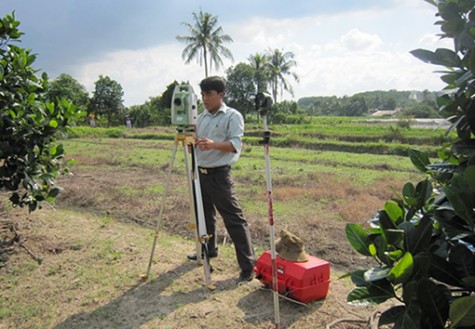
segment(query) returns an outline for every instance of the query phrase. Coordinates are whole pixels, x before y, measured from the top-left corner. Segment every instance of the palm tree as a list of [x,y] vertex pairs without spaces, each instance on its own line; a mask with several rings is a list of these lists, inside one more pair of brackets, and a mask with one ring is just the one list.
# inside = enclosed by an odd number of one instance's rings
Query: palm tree
[[257,92],[263,92],[267,91],[267,85],[269,78],[269,55],[259,53],[255,53],[248,58],[250,64],[254,70],[254,77],[255,83],[257,87]]
[[182,53],[182,57],[185,61],[185,63],[190,63],[192,59],[197,58],[201,66],[204,60],[205,72],[205,76],[208,77],[208,59],[210,71],[214,62],[216,69],[218,69],[223,63],[220,54],[227,58],[233,60],[233,57],[229,49],[221,45],[225,42],[233,42],[232,38],[228,35],[224,34],[222,28],[216,24],[218,24],[218,17],[206,12],[204,13],[200,10],[199,14],[193,13],[194,25],[184,22],[183,24],[188,27],[191,34],[190,36],[176,36],[177,40],[185,42],[187,45]]
[[292,76],[299,83],[299,78],[296,73],[291,72],[292,68],[297,65],[292,52],[284,52],[278,49],[269,50],[269,71],[270,69],[269,83],[274,101],[277,102],[277,97],[279,93],[279,85],[280,87],[280,94],[282,95],[284,90],[288,91],[292,96],[294,95],[292,86],[288,82],[285,77],[288,75]]

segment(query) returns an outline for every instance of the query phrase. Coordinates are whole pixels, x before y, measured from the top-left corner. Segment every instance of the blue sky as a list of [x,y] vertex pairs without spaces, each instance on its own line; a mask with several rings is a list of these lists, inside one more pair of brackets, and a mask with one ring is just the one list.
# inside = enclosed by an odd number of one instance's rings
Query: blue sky
[[216,15],[225,33],[231,36],[235,42],[224,45],[233,53],[235,61],[224,60],[224,67],[211,73],[224,75],[225,69],[240,62],[246,62],[250,54],[277,48],[294,53],[297,64],[295,71],[300,76],[300,84],[289,78],[296,96],[284,92],[283,99],[296,99],[308,96],[351,95],[358,92],[373,90],[438,90],[444,87],[435,71],[437,67],[423,63],[409,54],[412,49],[421,48],[434,50],[438,47],[452,47],[447,41],[440,41],[436,35],[440,31],[434,26],[436,9],[422,0],[296,0],[232,0],[226,1],[206,0],[0,0],[0,14],[15,12],[16,17],[21,23],[20,28],[25,33],[21,44],[38,54],[35,67],[54,78],[61,73],[69,73],[91,92],[99,75],[106,75],[120,83],[124,90],[125,106],[141,104],[151,97],[160,95],[172,81],[189,81],[195,88],[204,76],[204,69],[196,61],[186,65],[181,57],[184,44],[176,40],[176,35],[189,35],[182,22],[193,23],[192,13],[201,10]]

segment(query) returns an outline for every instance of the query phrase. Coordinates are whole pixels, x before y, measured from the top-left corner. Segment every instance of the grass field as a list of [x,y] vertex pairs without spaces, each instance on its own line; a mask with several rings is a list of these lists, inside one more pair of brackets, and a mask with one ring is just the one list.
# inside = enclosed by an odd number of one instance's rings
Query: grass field
[[[186,261],[185,255],[194,249],[183,151],[180,146],[170,175],[169,165],[173,147],[174,129],[160,127],[145,129],[97,129],[79,127],[73,130],[76,137],[62,140],[68,159],[76,159],[71,176],[62,177],[58,183],[63,189],[57,201],[55,212],[47,207],[27,217],[23,211],[3,206],[3,218],[13,221],[22,237],[20,246],[5,253],[5,261],[0,269],[2,294],[0,305],[0,328],[202,328],[223,328],[224,319],[228,328],[268,328],[272,321],[272,304],[268,292],[261,291],[257,281],[246,287],[237,287],[232,283],[237,271],[232,247],[223,226],[219,226],[220,255],[213,276],[218,288],[210,293],[201,283],[201,269]],[[309,254],[330,261],[332,268],[332,281],[329,296],[304,308],[282,302],[283,325],[287,328],[322,328],[340,318],[365,319],[378,309],[369,307],[354,309],[345,304],[346,293],[351,289],[351,282],[337,279],[340,275],[367,262],[350,248],[344,235],[344,228],[348,221],[363,224],[409,180],[414,182],[424,178],[413,167],[406,156],[383,153],[343,152],[327,148],[314,149],[298,143],[285,147],[271,145],[271,162],[276,232],[284,227],[301,237]],[[269,248],[268,215],[263,147],[250,137],[259,139],[258,127],[250,127],[251,136],[246,137],[241,160],[232,168],[239,199],[249,222],[257,256]],[[160,238],[152,278],[144,283],[136,279],[145,270],[167,179],[170,183],[160,228]],[[418,148],[429,147],[434,149],[442,147],[441,131],[409,128],[398,132],[419,140],[414,146]],[[280,126],[271,131],[280,138],[312,134],[312,127]],[[390,127],[373,125],[365,126],[367,136],[376,136],[389,149],[396,142],[383,139]],[[330,132],[351,136],[351,122],[344,121],[340,130],[335,119],[325,133],[330,141],[339,139]],[[356,121],[353,136],[364,135]],[[355,137],[354,151],[364,141]],[[40,265],[32,258],[31,253],[44,261]],[[347,324],[344,328],[362,328],[354,324]],[[315,142],[323,141],[316,135],[311,135]]]

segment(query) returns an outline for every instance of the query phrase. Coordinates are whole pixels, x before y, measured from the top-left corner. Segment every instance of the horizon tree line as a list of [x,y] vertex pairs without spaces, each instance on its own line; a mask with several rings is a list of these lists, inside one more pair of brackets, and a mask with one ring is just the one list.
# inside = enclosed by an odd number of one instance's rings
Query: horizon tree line
[[[125,115],[130,115],[134,126],[139,127],[155,124],[165,125],[169,123],[169,104],[163,100],[171,98],[176,81],[172,82],[160,96],[151,96],[149,100],[140,105],[134,105],[127,109],[123,104],[123,90],[120,84],[106,76],[101,75],[95,83],[95,89],[90,100],[84,88],[68,74],[61,74],[51,85],[50,100],[62,93],[67,99],[77,103],[83,109],[105,117],[107,126],[124,124]],[[254,95],[259,92],[266,92],[271,94],[273,101],[277,106],[279,96],[283,96],[284,90],[295,96],[289,77],[298,83],[300,78],[293,70],[297,65],[294,52],[287,52],[282,49],[273,49],[269,48],[265,51],[252,54],[247,58],[247,62],[241,62],[228,68],[225,72],[228,85],[226,96],[226,102],[231,106],[239,110],[245,116],[254,112]],[[181,56],[187,64],[196,59],[199,65],[204,66],[206,78],[213,68],[217,69],[224,65],[222,57],[235,61],[231,52],[224,44],[233,42],[232,37],[224,33],[223,28],[218,23],[218,17],[207,12],[200,11],[192,13],[193,23],[185,22],[181,23],[189,30],[189,35],[177,35],[176,39],[186,44]],[[356,97],[334,98],[325,98],[323,102],[319,101],[301,109],[295,102],[283,102],[272,111],[275,120],[285,123],[285,118],[290,115],[343,115],[358,116],[368,114],[368,105],[364,98]],[[414,110],[415,115],[432,115],[430,105]],[[67,91],[65,86],[69,86],[71,90]]]

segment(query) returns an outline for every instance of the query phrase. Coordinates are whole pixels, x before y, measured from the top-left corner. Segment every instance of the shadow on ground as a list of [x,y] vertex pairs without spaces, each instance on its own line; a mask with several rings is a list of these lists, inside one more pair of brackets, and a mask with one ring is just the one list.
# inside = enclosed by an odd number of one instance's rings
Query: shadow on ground
[[[192,290],[167,292],[167,288],[186,273],[196,268],[196,264],[192,262],[186,262],[148,282],[139,282],[117,298],[89,313],[80,313],[72,315],[60,324],[56,325],[53,329],[99,329],[109,328],[132,329],[143,328],[144,324],[151,322],[159,328],[162,319],[168,323],[173,322],[173,318],[167,319],[170,314],[191,304],[197,304],[193,308],[189,309],[191,313],[196,312],[192,317],[199,317],[200,303],[207,300],[213,302],[217,294],[224,291],[230,291],[237,288],[234,279],[228,279],[214,282],[216,286],[216,291],[210,291],[205,285]],[[247,328],[274,321],[274,313],[272,291],[260,289],[260,285],[257,281],[238,292],[246,295],[237,299],[237,305],[245,315],[239,322]],[[302,306],[285,300],[280,300],[282,324],[288,325],[297,321],[302,317],[317,310],[319,305]],[[174,317],[180,317],[175,324],[179,326],[185,323],[183,317],[175,314]],[[226,317],[226,312],[233,312],[233,309],[225,309],[216,314]],[[208,324],[208,328],[216,328],[217,322]],[[206,318],[200,319],[201,323],[211,320]]]
[[[272,290],[263,288],[253,291],[239,300],[238,305],[243,311],[245,314],[244,320],[248,323],[252,324],[256,326],[265,322],[271,322],[275,324],[276,320],[274,298]],[[280,297],[278,309],[280,323],[282,327],[287,327],[298,321],[302,318],[317,311],[322,305],[322,301],[313,302],[307,305],[291,301],[292,300]]]
[[[71,316],[63,322],[54,327],[54,329],[100,329],[109,328],[136,329],[153,319],[162,319],[178,308],[188,304],[198,303],[209,298],[212,293],[207,287],[201,287],[191,291],[183,292],[174,292],[169,295],[164,295],[163,292],[176,280],[188,272],[196,268],[196,264],[190,262],[186,262],[171,270],[148,282],[139,282],[119,297],[100,307],[89,313],[80,313]],[[228,282],[222,281],[216,283],[219,289],[225,289],[232,286]]]

